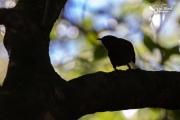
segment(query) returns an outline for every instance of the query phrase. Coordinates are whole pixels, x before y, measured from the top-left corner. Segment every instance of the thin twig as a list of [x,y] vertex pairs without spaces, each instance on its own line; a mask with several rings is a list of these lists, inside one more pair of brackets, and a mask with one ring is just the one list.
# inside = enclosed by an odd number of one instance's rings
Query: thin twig
[[59,3],[56,11],[50,22],[48,24],[48,28],[52,25],[57,18],[58,14],[61,14],[58,12],[60,12],[62,5],[62,1],[64,0],[60,0],[60,3]]
[[47,19],[49,8],[50,4],[49,6],[50,0],[47,0],[46,3],[46,5],[43,19],[42,24],[42,26],[45,26],[47,21]]

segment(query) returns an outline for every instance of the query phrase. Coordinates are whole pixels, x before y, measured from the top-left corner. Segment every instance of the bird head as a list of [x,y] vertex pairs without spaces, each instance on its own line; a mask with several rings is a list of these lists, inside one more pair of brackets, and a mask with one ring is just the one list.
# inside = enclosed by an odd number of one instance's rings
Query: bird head
[[101,38],[98,38],[99,41],[100,39],[102,43],[105,48],[108,49],[112,47],[112,43],[115,43],[113,42],[115,39],[115,42],[118,38],[114,36],[110,35],[108,35]]
[[103,44],[109,44],[113,42],[111,41],[118,39],[117,37],[110,35],[108,35],[101,38],[98,38],[98,40],[101,40]]

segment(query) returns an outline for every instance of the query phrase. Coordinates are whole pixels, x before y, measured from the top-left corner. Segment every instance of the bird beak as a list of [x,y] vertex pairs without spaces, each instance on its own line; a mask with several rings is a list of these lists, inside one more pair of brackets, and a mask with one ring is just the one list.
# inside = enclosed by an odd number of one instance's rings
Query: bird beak
[[97,40],[103,40],[101,38],[97,38]]

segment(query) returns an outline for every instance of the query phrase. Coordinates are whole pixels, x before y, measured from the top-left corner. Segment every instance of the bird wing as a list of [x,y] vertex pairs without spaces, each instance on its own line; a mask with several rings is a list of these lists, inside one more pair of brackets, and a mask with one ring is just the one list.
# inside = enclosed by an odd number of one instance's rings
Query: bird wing
[[135,52],[133,56],[132,62],[135,63]]

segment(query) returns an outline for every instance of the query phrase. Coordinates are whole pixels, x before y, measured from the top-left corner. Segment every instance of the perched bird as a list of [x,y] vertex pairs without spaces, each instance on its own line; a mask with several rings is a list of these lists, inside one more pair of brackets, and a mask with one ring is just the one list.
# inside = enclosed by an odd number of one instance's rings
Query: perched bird
[[116,36],[107,35],[102,38],[98,38],[98,40],[101,40],[103,45],[107,49],[109,58],[114,69],[114,70],[118,70],[115,68],[118,66],[126,65],[131,69],[130,65],[128,64],[131,62],[135,63],[135,54],[133,46],[130,42],[124,39],[115,37]]

